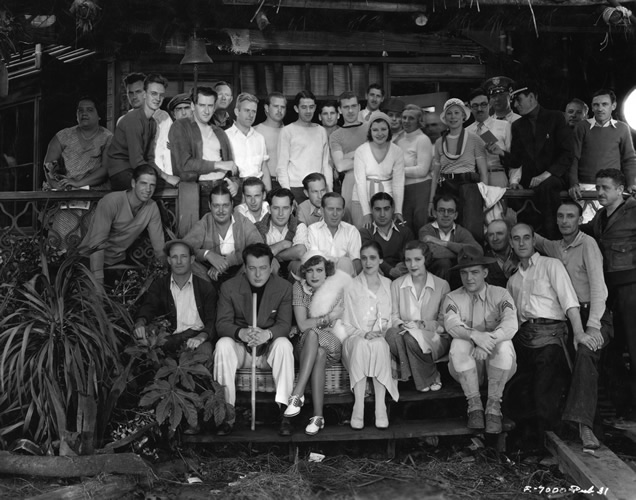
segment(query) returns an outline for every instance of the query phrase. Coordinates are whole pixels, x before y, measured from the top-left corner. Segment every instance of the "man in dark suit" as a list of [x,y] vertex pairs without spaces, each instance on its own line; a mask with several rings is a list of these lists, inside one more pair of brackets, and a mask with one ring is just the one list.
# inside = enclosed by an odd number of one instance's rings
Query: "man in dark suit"
[[[226,281],[221,288],[217,319],[217,330],[220,336],[214,355],[214,365],[213,378],[224,387],[226,402],[231,405],[235,404],[236,395],[235,378],[237,369],[251,367],[252,353],[256,349],[256,366],[261,369],[271,369],[276,388],[275,402],[286,406],[293,387],[294,377],[294,362],[293,349],[289,338],[292,316],[292,285],[272,272],[273,255],[269,246],[263,243],[256,243],[248,246],[243,250],[243,259],[245,263],[245,273]],[[233,431],[234,418],[223,423],[217,432],[218,435],[226,435]],[[291,435],[291,426],[287,419],[283,417],[279,433],[283,435]],[[253,297],[256,296],[257,320],[253,326]]]
[[162,348],[168,353],[175,353],[185,342],[186,347],[206,353],[211,360],[213,346],[217,338],[215,327],[217,292],[211,284],[193,274],[191,269],[194,261],[194,249],[183,240],[172,240],[165,245],[165,249],[171,269],[171,273],[154,281],[145,296],[144,301],[136,317],[134,334],[139,343],[147,342],[146,326],[160,316],[166,315],[174,332]]
[[[537,88],[529,84],[519,84],[511,94],[513,103],[521,117],[512,124],[512,135],[510,155],[505,164],[509,168],[522,167],[520,179],[511,179],[510,189],[534,189],[536,206],[542,214],[543,232],[548,239],[559,239],[560,235],[556,222],[556,212],[560,203],[560,191],[566,189],[566,176],[573,161],[573,139],[571,130],[567,125],[562,111],[548,110],[539,105]],[[521,222],[527,214],[521,213],[519,219]]]

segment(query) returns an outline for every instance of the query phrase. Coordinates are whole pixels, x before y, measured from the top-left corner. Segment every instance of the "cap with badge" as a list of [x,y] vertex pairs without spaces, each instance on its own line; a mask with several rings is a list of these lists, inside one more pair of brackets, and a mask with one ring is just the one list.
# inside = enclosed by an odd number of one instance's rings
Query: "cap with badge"
[[508,77],[502,76],[497,76],[489,79],[484,82],[483,87],[487,92],[489,97],[499,94],[512,92],[514,85],[514,81]]
[[529,82],[520,82],[515,84],[510,94],[511,99],[515,100],[513,99],[518,95],[522,93],[528,94],[531,93],[537,94],[537,89],[535,85]]
[[385,113],[390,112],[397,112],[401,113],[404,109],[406,105],[402,100],[395,98],[391,98],[386,101],[382,104],[382,109]]

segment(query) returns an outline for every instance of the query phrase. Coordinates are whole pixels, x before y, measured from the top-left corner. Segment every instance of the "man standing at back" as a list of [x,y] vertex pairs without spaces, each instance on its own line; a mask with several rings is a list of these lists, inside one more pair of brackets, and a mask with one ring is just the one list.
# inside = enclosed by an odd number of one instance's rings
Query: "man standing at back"
[[215,83],[214,89],[218,96],[218,100],[216,106],[212,119],[212,123],[223,130],[226,130],[230,128],[234,122],[232,117],[229,112],[233,97],[232,89],[228,83],[223,81]]
[[359,112],[359,120],[363,122],[369,122],[372,114],[378,111],[384,99],[384,91],[380,85],[376,83],[372,83],[367,89],[366,96],[367,103],[365,109]]
[[312,122],[316,109],[316,99],[313,93],[307,90],[303,90],[296,95],[294,108],[298,115],[298,120],[284,127],[280,136],[278,151],[277,179],[281,186],[290,189],[294,195],[295,200],[299,203],[307,199],[303,191],[303,186],[302,182],[305,176],[313,172],[323,173],[327,182],[328,191],[332,189],[333,174],[329,164],[329,151],[327,134],[324,128],[317,124]]
[[490,99],[490,103],[494,111],[494,117],[499,120],[505,120],[512,124],[522,116],[513,112],[511,108],[511,93],[513,89],[513,82],[510,78],[503,76],[499,76],[488,79],[483,85]]
[[[343,116],[344,124],[329,137],[329,142],[332,160],[336,170],[342,179],[341,193],[345,201],[345,207],[350,207],[355,182],[353,172],[353,166],[355,150],[361,145],[367,141],[368,124],[362,122],[359,118],[359,104],[357,96],[352,91],[345,91],[339,97],[339,112]],[[351,221],[349,208],[345,208],[345,220]]]
[[264,110],[266,117],[265,121],[255,126],[254,129],[264,137],[266,145],[268,158],[267,165],[272,184],[272,188],[278,188],[280,185],[276,177],[276,170],[278,163],[278,145],[280,136],[283,126],[283,122],[286,112],[287,101],[284,95],[279,92],[273,92],[268,95],[264,105]]

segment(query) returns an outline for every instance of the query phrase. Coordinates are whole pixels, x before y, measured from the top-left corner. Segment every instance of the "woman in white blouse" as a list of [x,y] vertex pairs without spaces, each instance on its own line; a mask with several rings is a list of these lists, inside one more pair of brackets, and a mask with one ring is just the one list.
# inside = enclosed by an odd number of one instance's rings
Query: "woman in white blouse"
[[385,400],[386,390],[396,402],[399,396],[397,382],[391,375],[391,356],[389,346],[383,337],[390,322],[391,308],[391,280],[379,275],[379,267],[383,258],[381,246],[373,240],[362,245],[360,254],[363,270],[353,281],[352,285],[347,289],[344,299],[345,310],[343,320],[347,336],[342,345],[342,360],[349,373],[351,387],[354,393],[355,399],[350,425],[355,429],[362,429],[364,425],[364,401],[367,377],[372,377],[375,397],[375,427],[383,429],[389,426]]
[[370,228],[372,224],[370,203],[369,201],[376,192],[383,191],[392,195],[395,201],[395,219],[403,221],[402,212],[405,179],[404,168],[404,154],[401,148],[391,142],[392,136],[389,117],[383,113],[375,113],[373,120],[370,124],[367,137],[368,141],[357,148],[354,157],[354,173],[355,183],[352,200],[351,214],[354,226],[359,229],[363,227]]

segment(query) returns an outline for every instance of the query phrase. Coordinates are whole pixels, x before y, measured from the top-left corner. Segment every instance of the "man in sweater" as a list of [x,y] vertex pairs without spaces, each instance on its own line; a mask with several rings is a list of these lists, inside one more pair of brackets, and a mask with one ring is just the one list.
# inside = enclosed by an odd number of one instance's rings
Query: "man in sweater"
[[451,268],[457,264],[457,257],[462,248],[469,246],[473,247],[483,254],[482,249],[468,230],[455,223],[458,214],[457,209],[457,199],[450,195],[440,195],[434,202],[436,220],[423,226],[419,232],[419,240],[428,244],[433,256],[429,268],[432,273],[449,282],[451,289],[455,289],[462,285],[457,272],[451,273]]
[[231,192],[223,182],[212,188],[209,201],[210,211],[199,220],[183,239],[195,250],[196,261],[193,265],[194,274],[209,281],[211,280],[219,284],[236,275],[243,264],[242,251],[249,245],[253,243],[262,243],[262,239],[255,226],[239,213],[232,214]]
[[156,170],[148,165],[140,165],[133,170],[131,188],[126,191],[119,191],[106,194],[98,203],[88,231],[79,248],[89,253],[91,271],[99,282],[104,282],[104,265],[112,265],[126,260],[126,251],[146,228],[157,259],[164,260],[164,235],[158,207],[152,197],[156,186],[157,178]]
[[602,89],[594,93],[592,101],[592,109],[594,117],[580,122],[574,129],[574,157],[569,173],[569,195],[576,200],[580,200],[582,191],[591,191],[595,190],[596,174],[600,170],[612,168],[621,170],[627,179],[627,187],[632,189],[636,187],[636,156],[629,126],[612,118],[612,112],[617,108],[616,95],[612,90]]
[[[631,389],[631,419],[636,421],[634,417],[636,406],[636,322],[633,315],[636,310],[636,201],[633,197],[623,198],[626,182],[625,176],[618,169],[604,169],[596,173],[596,187],[599,202],[602,207],[591,222],[580,228],[595,238],[603,255],[603,266],[606,284],[608,288],[608,306],[612,310],[614,323],[614,340],[608,348],[608,366],[619,367],[619,372],[625,372],[622,355],[626,345],[632,362],[628,378]],[[629,410],[628,397],[616,402],[619,414]],[[624,376],[618,376],[615,380],[620,384]]]
[[316,98],[310,91],[304,90],[296,94],[294,109],[298,114],[298,120],[284,127],[280,136],[278,151],[277,179],[281,186],[290,189],[294,195],[295,200],[299,203],[307,199],[303,191],[302,181],[308,173],[319,172],[325,176],[328,190],[331,191],[333,177],[329,161],[329,151],[327,134],[324,128],[317,124],[312,122],[316,109]]
[[430,193],[432,179],[430,170],[433,156],[433,147],[431,141],[419,128],[419,122],[422,112],[418,106],[410,104],[403,109],[401,122],[403,130],[394,141],[404,152],[404,168],[405,180],[403,210],[403,217],[413,234],[418,234],[421,227],[428,222],[428,208],[427,203]]
[[598,365],[601,355],[601,349],[609,340],[612,328],[610,312],[606,307],[607,292],[602,269],[603,259],[600,249],[592,237],[580,231],[579,226],[582,214],[581,206],[573,201],[567,201],[562,203],[557,212],[557,223],[563,238],[557,241],[547,240],[539,235],[535,235],[535,248],[543,254],[561,260],[569,275],[579,301],[581,319],[586,334],[573,336],[574,347],[576,351],[570,388],[562,419],[576,423],[579,428],[579,434],[585,448],[597,449],[600,445],[592,430],[597,404],[598,376]]
[[283,122],[286,112],[287,101],[284,95],[279,92],[272,92],[267,97],[264,104],[264,110],[266,117],[265,121],[255,126],[254,129],[262,135],[265,139],[268,157],[267,164],[272,184],[272,188],[275,189],[280,187],[276,177],[276,170],[278,163],[278,145],[280,136],[283,126]]

